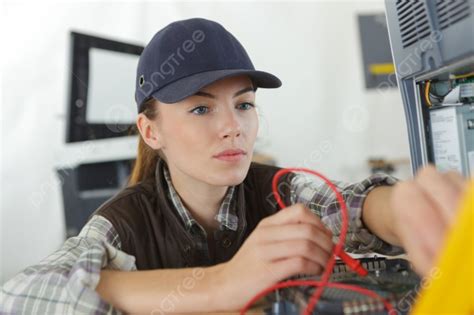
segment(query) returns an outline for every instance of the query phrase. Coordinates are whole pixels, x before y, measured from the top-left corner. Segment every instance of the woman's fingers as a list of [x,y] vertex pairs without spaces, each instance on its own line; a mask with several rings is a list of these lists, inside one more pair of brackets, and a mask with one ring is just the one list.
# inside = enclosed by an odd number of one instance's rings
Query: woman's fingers
[[275,275],[279,275],[277,281],[280,281],[289,277],[294,276],[298,274],[311,274],[318,275],[322,273],[324,269],[320,264],[306,258],[298,256],[280,260],[275,262],[271,265],[272,271]]
[[317,216],[302,204],[297,204],[281,210],[277,213],[262,220],[257,227],[253,234],[251,246],[256,250],[253,255],[263,262],[268,264],[268,268],[276,275],[282,279],[299,273],[316,274],[320,274],[331,255],[333,250],[332,233],[320,220]]
[[327,262],[330,257],[331,253],[323,249],[319,246],[313,242],[305,240],[289,240],[285,241],[277,242],[266,244],[261,247],[262,253],[261,252],[262,258],[268,261],[275,261],[299,256],[307,259],[324,266]]
[[327,229],[320,219],[306,207],[302,203],[298,203],[286,208],[285,208],[270,216],[260,221],[260,226],[277,225],[296,223],[305,223],[312,224],[318,227],[322,228]]
[[311,224],[303,223],[290,224],[280,225],[271,225],[264,227],[259,235],[258,241],[262,243],[266,243],[279,242],[287,240],[298,240],[302,241],[306,240],[314,243],[319,246],[325,251],[330,254],[332,251],[334,245],[332,239],[332,233],[325,228],[321,228]]

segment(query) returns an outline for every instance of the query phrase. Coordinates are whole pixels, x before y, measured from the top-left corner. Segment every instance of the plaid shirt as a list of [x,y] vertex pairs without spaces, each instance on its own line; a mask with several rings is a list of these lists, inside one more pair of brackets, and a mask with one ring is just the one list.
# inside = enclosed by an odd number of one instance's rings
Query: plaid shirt
[[[184,225],[189,233],[192,235],[202,261],[211,262],[211,254],[208,246],[207,235],[205,230],[192,216],[183,204],[179,195],[174,188],[169,171],[165,163],[163,166],[164,176],[167,182],[168,188],[168,194],[174,206],[182,220]],[[236,214],[235,207],[231,207],[231,202],[234,194],[235,186],[229,186],[218,211],[214,218],[219,222],[219,229],[223,230],[226,229],[236,231],[238,227],[238,219]]]
[[[0,293],[0,314],[117,314],[122,313],[99,297],[95,290],[100,278],[100,271],[104,268],[128,271],[136,270],[135,258],[121,250],[121,244],[117,233],[111,223],[102,216],[94,215],[83,228],[78,236],[69,238],[61,248],[38,263],[27,268],[5,283]],[[375,174],[360,182],[352,184],[333,182],[341,192],[348,207],[350,221],[346,242],[346,250],[353,252],[362,253],[374,251],[382,254],[393,255],[402,253],[403,249],[388,244],[370,232],[363,224],[361,217],[362,205],[368,192],[378,185],[393,185],[397,179],[383,174]],[[341,215],[340,208],[332,192],[327,185],[319,183],[314,178],[298,173],[291,182],[291,200],[295,203],[303,203],[323,221],[333,232],[336,240],[341,228]],[[202,251],[207,254],[207,245],[206,232],[183,205],[171,182],[169,173],[164,169],[169,188],[169,195],[185,226],[193,234]],[[230,186],[215,218],[220,224],[220,228],[235,229],[239,221],[234,210],[230,207],[235,187]]]

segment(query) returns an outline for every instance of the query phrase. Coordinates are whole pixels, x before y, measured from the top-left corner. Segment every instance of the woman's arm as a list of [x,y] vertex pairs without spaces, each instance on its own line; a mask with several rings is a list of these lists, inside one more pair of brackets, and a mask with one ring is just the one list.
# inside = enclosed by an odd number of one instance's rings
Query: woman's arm
[[103,299],[126,313],[166,314],[177,312],[207,312],[219,310],[220,306],[216,298],[218,287],[216,282],[218,269],[222,266],[220,265],[203,268],[164,269],[158,270],[134,271],[101,270],[100,280],[96,290]]
[[[352,253],[365,253],[374,252],[385,255],[398,255],[404,252],[402,248],[391,243],[373,233],[363,223],[362,215],[363,211],[363,205],[377,208],[380,201],[384,201],[383,195],[381,197],[379,187],[391,187],[397,183],[397,179],[388,175],[379,173],[370,176],[359,182],[350,183],[331,180],[343,197],[346,204],[349,218],[348,227],[345,243],[345,250]],[[314,214],[321,218],[327,227],[331,229],[335,237],[334,241],[338,241],[341,229],[342,215],[342,209],[333,192],[328,185],[316,178],[300,174],[296,174],[291,183],[292,193],[292,203],[301,203],[308,207]],[[367,204],[367,198],[370,194],[372,199],[376,199],[375,201],[371,200]],[[376,193],[373,192],[377,189]]]
[[112,306],[101,299],[95,290],[100,276],[101,269],[105,267],[123,270],[136,270],[134,257],[120,250],[120,241],[111,223],[102,216],[94,216],[83,228],[78,236],[69,238],[59,249],[38,263],[27,268],[9,280],[1,287],[0,296],[0,314],[101,314],[118,313]]
[[400,239],[398,238],[394,229],[394,225],[393,210],[391,206],[390,199],[394,189],[394,186],[380,186],[375,188],[369,192],[363,204],[362,211],[362,220],[364,224],[369,230],[380,238],[389,243],[398,246],[402,246]]

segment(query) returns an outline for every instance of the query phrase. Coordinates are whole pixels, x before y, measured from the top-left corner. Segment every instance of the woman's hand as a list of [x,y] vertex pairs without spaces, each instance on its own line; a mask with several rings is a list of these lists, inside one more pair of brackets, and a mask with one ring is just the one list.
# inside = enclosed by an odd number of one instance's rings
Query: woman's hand
[[413,180],[396,183],[390,199],[394,224],[393,229],[409,257],[416,271],[422,275],[428,274],[443,246],[443,242],[448,228],[453,224],[460,199],[468,183],[459,173],[451,171],[446,173],[439,173],[434,166],[430,165],[421,169]]
[[218,275],[220,287],[217,298],[222,298],[225,302],[225,308],[229,310],[235,310],[244,306],[246,302],[261,290],[286,278],[299,274],[321,274],[332,252],[333,247],[332,234],[323,224],[315,214],[301,204],[296,204],[279,211],[279,212],[260,221],[256,228],[247,239],[233,258],[226,263],[222,264]]

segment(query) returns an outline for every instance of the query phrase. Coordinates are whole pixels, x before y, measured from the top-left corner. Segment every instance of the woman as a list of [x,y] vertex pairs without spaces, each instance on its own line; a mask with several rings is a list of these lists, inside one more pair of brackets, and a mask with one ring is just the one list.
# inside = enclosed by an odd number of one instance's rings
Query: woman
[[[279,190],[288,208],[279,212],[271,190],[271,180],[279,168],[250,162],[259,124],[254,100],[257,88],[278,88],[281,84],[278,78],[266,72],[256,71],[242,45],[218,23],[203,19],[190,19],[172,23],[156,34],[141,55],[137,71],[136,99],[138,110],[136,125],[140,134],[138,154],[128,187],[99,207],[78,236],[68,239],[62,248],[36,265],[28,268],[4,285],[3,312],[52,313],[100,313],[124,311],[134,313],[196,312],[236,310],[261,289],[296,274],[321,274],[340,230],[340,208],[329,188],[296,172],[281,177]],[[465,183],[457,173],[440,174],[432,167],[425,167],[414,180],[400,183],[390,176],[378,174],[354,184],[336,183],[347,203],[350,219],[346,250],[359,253],[372,251],[390,255],[402,253],[404,247],[420,274],[426,274],[433,263],[444,233],[454,215],[453,210]]]

